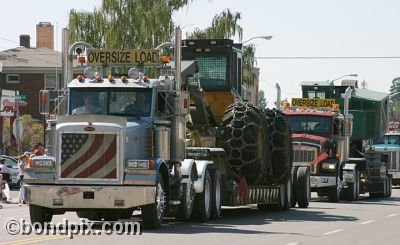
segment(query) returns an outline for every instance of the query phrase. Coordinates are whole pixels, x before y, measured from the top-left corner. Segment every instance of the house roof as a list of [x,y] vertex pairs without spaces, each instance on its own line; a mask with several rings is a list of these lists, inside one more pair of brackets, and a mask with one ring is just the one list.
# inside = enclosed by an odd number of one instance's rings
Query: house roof
[[55,68],[61,69],[61,65],[62,61],[61,56],[61,52],[45,48],[32,48],[18,47],[11,49],[5,50],[0,52],[0,61],[2,64],[3,69],[2,73],[11,73],[15,72],[22,73],[41,73],[50,71],[54,71]]
[[302,86],[312,86],[316,85],[321,86],[333,86],[332,82],[330,81],[303,81],[299,84]]

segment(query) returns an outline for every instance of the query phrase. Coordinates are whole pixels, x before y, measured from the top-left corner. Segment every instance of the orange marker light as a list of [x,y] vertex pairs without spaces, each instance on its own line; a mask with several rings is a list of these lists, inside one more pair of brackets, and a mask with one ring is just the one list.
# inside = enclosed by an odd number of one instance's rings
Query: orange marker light
[[165,55],[166,56],[162,56],[161,61],[161,62],[165,64],[166,63],[170,63],[170,57]]
[[78,60],[80,63],[85,63],[86,61],[86,60],[85,56],[80,56],[79,55]]
[[154,169],[155,164],[154,160],[149,160],[149,169]]

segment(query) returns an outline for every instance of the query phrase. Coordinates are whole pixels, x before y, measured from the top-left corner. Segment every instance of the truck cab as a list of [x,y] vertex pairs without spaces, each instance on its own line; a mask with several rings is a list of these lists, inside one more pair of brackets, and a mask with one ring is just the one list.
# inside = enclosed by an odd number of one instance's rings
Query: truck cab
[[[337,189],[341,188],[339,176],[343,161],[341,154],[345,143],[345,137],[343,129],[344,119],[343,115],[333,108],[314,108],[310,109],[295,107],[286,107],[284,112],[288,119],[292,130],[292,141],[294,166],[306,166],[310,167],[310,181],[311,191],[317,192],[319,196],[328,196],[330,201],[338,201],[339,196]],[[316,102],[321,103],[318,99],[312,99]]]
[[392,185],[400,185],[400,131],[390,131],[382,137],[378,139],[374,139],[372,145],[375,150],[379,152],[383,152],[388,153],[388,160],[389,164],[388,167],[388,171],[392,176]]

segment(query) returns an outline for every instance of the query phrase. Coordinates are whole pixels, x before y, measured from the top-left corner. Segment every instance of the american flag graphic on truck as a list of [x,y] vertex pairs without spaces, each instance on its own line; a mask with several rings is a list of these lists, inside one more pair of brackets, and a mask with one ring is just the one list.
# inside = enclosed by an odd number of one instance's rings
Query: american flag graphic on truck
[[61,178],[69,178],[116,179],[117,177],[117,136],[114,134],[95,134],[73,133],[63,133],[61,139]]

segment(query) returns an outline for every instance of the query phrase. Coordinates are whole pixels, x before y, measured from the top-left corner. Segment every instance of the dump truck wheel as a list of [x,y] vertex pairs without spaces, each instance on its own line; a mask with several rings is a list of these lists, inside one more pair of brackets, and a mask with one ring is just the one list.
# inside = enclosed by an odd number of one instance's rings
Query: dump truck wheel
[[310,196],[310,175],[309,168],[307,167],[299,167],[297,173],[296,190],[297,202],[299,207],[302,208],[306,208],[309,206]]
[[291,131],[289,122],[285,116],[281,111],[273,109],[274,110],[265,110],[265,119],[267,123],[267,135],[270,139],[269,150],[271,155],[270,159],[271,179],[272,183],[279,184],[284,184],[290,179],[291,175],[293,159],[292,152],[291,135]]
[[42,226],[40,227],[33,227],[36,228],[44,228],[44,224],[46,223],[50,223],[52,219],[53,215],[53,213],[51,209],[36,205],[30,203],[29,208],[31,224],[39,224]]
[[268,145],[269,141],[266,140],[266,131],[263,114],[258,108],[247,102],[238,102],[228,107],[222,119],[223,125],[218,129],[217,136],[217,146],[224,148],[228,159],[230,169],[235,181],[239,182],[242,177],[245,177],[248,184],[261,184],[267,180],[264,179],[267,175],[267,159],[270,155],[268,152]]
[[184,184],[183,187],[183,191],[184,195],[179,206],[176,214],[176,218],[182,220],[189,220],[191,217],[193,210],[194,202],[194,198],[196,194],[195,191],[194,186],[192,181],[188,184]]
[[200,222],[205,222],[209,220],[210,218],[211,212],[212,186],[212,182],[210,174],[208,170],[206,170],[204,175],[203,192],[201,193],[197,193],[194,200],[194,209],[192,215],[193,219]]
[[156,187],[156,190],[155,203],[149,204],[142,207],[142,216],[143,224],[144,228],[152,229],[156,229],[160,227],[165,213],[166,205],[166,194],[165,192],[163,179],[161,173],[158,174],[158,179]]

